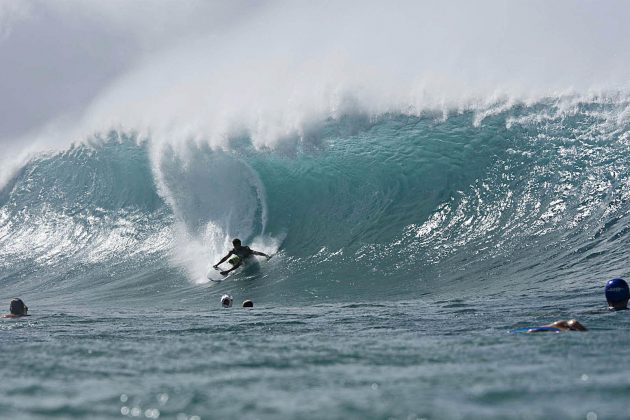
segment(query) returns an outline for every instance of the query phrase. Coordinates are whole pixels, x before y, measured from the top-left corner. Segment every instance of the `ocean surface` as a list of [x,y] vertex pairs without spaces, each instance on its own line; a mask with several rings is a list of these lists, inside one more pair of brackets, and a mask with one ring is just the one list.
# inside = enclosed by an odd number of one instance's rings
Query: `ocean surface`
[[[223,147],[211,147],[202,141],[158,142],[149,135],[119,130],[83,139],[64,149],[37,154],[19,168],[0,190],[0,306],[19,295],[30,308],[31,317],[0,320],[0,417],[32,419],[64,418],[269,419],[630,419],[630,369],[626,356],[630,343],[630,313],[607,311],[602,289],[607,279],[630,275],[630,100],[623,94],[547,97],[531,103],[512,101],[437,111],[380,113],[349,112],[311,121],[301,133],[280,138],[275,147],[257,147],[248,132],[234,134]],[[228,251],[232,237],[273,256],[218,283],[212,266]],[[511,334],[511,330],[575,317],[590,330],[586,332]],[[234,307],[223,309],[218,299],[226,292],[234,297]],[[253,310],[240,307],[244,299],[254,300]]]

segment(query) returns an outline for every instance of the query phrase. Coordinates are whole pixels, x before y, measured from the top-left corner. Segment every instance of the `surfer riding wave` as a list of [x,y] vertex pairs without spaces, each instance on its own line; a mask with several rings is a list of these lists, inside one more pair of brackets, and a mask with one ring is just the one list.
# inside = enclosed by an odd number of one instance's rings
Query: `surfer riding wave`
[[247,246],[242,246],[240,239],[237,238],[232,241],[234,248],[228,252],[228,254],[219,261],[213,268],[219,270],[218,266],[224,262],[229,259],[229,263],[233,265],[231,269],[219,272],[224,276],[235,270],[240,267],[243,262],[254,255],[266,257],[268,260],[272,257],[262,252],[256,251]]

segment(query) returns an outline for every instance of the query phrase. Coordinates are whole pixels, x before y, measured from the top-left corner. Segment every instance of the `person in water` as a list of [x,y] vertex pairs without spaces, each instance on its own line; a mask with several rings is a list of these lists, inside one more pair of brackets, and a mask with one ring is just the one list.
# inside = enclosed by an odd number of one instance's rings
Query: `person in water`
[[609,309],[614,311],[621,310],[628,310],[628,302],[630,298],[630,290],[626,281],[620,278],[613,278],[615,279],[608,280],[605,287],[605,294]]
[[3,318],[16,318],[24,316],[28,316],[27,311],[28,313],[28,308],[20,298],[14,298],[10,303],[10,313],[3,315]]
[[510,332],[514,333],[519,333],[524,332],[528,333],[547,332],[577,331],[587,331],[586,327],[578,321],[574,319],[569,320],[559,320],[552,323],[537,327],[529,327],[519,328]]
[[254,255],[266,257],[268,260],[272,257],[262,252],[252,250],[249,246],[242,246],[240,239],[237,238],[232,241],[234,248],[214,266],[215,270],[220,268],[218,266],[233,256],[229,261],[233,266],[233,267],[227,270],[221,272],[222,275],[227,275],[232,271],[240,267],[244,260],[250,258]]
[[544,326],[551,329],[556,329],[560,331],[587,331],[587,328],[578,321],[574,319],[569,320],[559,320],[554,322],[550,324]]

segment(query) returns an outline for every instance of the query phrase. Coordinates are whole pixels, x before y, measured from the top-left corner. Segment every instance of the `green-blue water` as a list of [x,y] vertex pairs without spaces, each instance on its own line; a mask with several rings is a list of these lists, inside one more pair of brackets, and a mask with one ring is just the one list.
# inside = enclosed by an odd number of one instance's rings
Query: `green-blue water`
[[[216,300],[198,297],[173,301],[173,308],[159,310],[139,309],[100,311],[82,306],[61,312],[45,306],[27,320],[2,323],[2,357],[4,378],[0,406],[5,418],[119,418],[124,415],[152,418],[158,409],[160,418],[261,418],[436,418],[585,418],[589,412],[607,419],[627,419],[627,398],[630,386],[623,356],[627,348],[630,321],[624,313],[589,313],[590,306],[603,307],[599,301],[581,295],[581,299],[527,298],[517,302],[505,298],[438,300],[425,299],[397,302],[373,302],[360,304],[260,305],[253,309],[218,310]],[[588,333],[508,334],[514,326],[543,323],[561,316],[577,316],[592,329]]]
[[[283,139],[275,150],[253,148],[247,135],[230,139],[230,147],[219,151],[193,143],[174,147],[116,132],[83,146],[34,158],[0,191],[0,300],[21,296],[30,308],[30,318],[0,320],[0,353],[3,359],[0,410],[6,418],[259,418],[365,418],[386,419],[530,418],[627,419],[630,381],[624,355],[630,343],[629,314],[606,312],[602,286],[608,278],[627,275],[630,168],[628,101],[616,97],[574,101],[570,108],[559,105],[565,98],[505,107],[482,118],[479,111],[454,112],[450,115],[351,115],[315,123],[300,137]],[[234,236],[275,258],[221,283],[208,282],[205,274],[225,253]],[[586,333],[508,334],[511,329],[575,317],[590,329]],[[235,296],[234,308],[221,309],[218,298],[225,292]],[[239,307],[245,298],[255,301],[251,311]]]

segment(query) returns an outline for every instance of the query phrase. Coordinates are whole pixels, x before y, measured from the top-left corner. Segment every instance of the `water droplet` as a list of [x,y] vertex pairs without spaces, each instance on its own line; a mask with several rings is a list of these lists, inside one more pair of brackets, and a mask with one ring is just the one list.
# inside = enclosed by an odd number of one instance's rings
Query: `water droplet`
[[158,396],[158,402],[162,405],[166,404],[169,398],[169,395],[165,393],[163,393]]
[[128,407],[124,406],[120,408],[122,409],[120,410],[122,415],[127,416],[129,414],[130,410]]
[[145,417],[150,418],[155,418],[155,419],[159,418],[160,414],[159,410],[157,409],[149,409],[145,410]]
[[587,374],[582,374],[581,376],[581,380],[584,381],[588,381],[589,377]]
[[378,385],[377,383],[372,383],[371,386],[372,390],[377,390],[379,386]]
[[598,417],[596,413],[591,411],[592,412],[588,412],[586,416],[586,420],[597,420]]
[[121,394],[120,399],[121,403],[122,401],[123,403],[128,401],[128,396],[125,394]]

